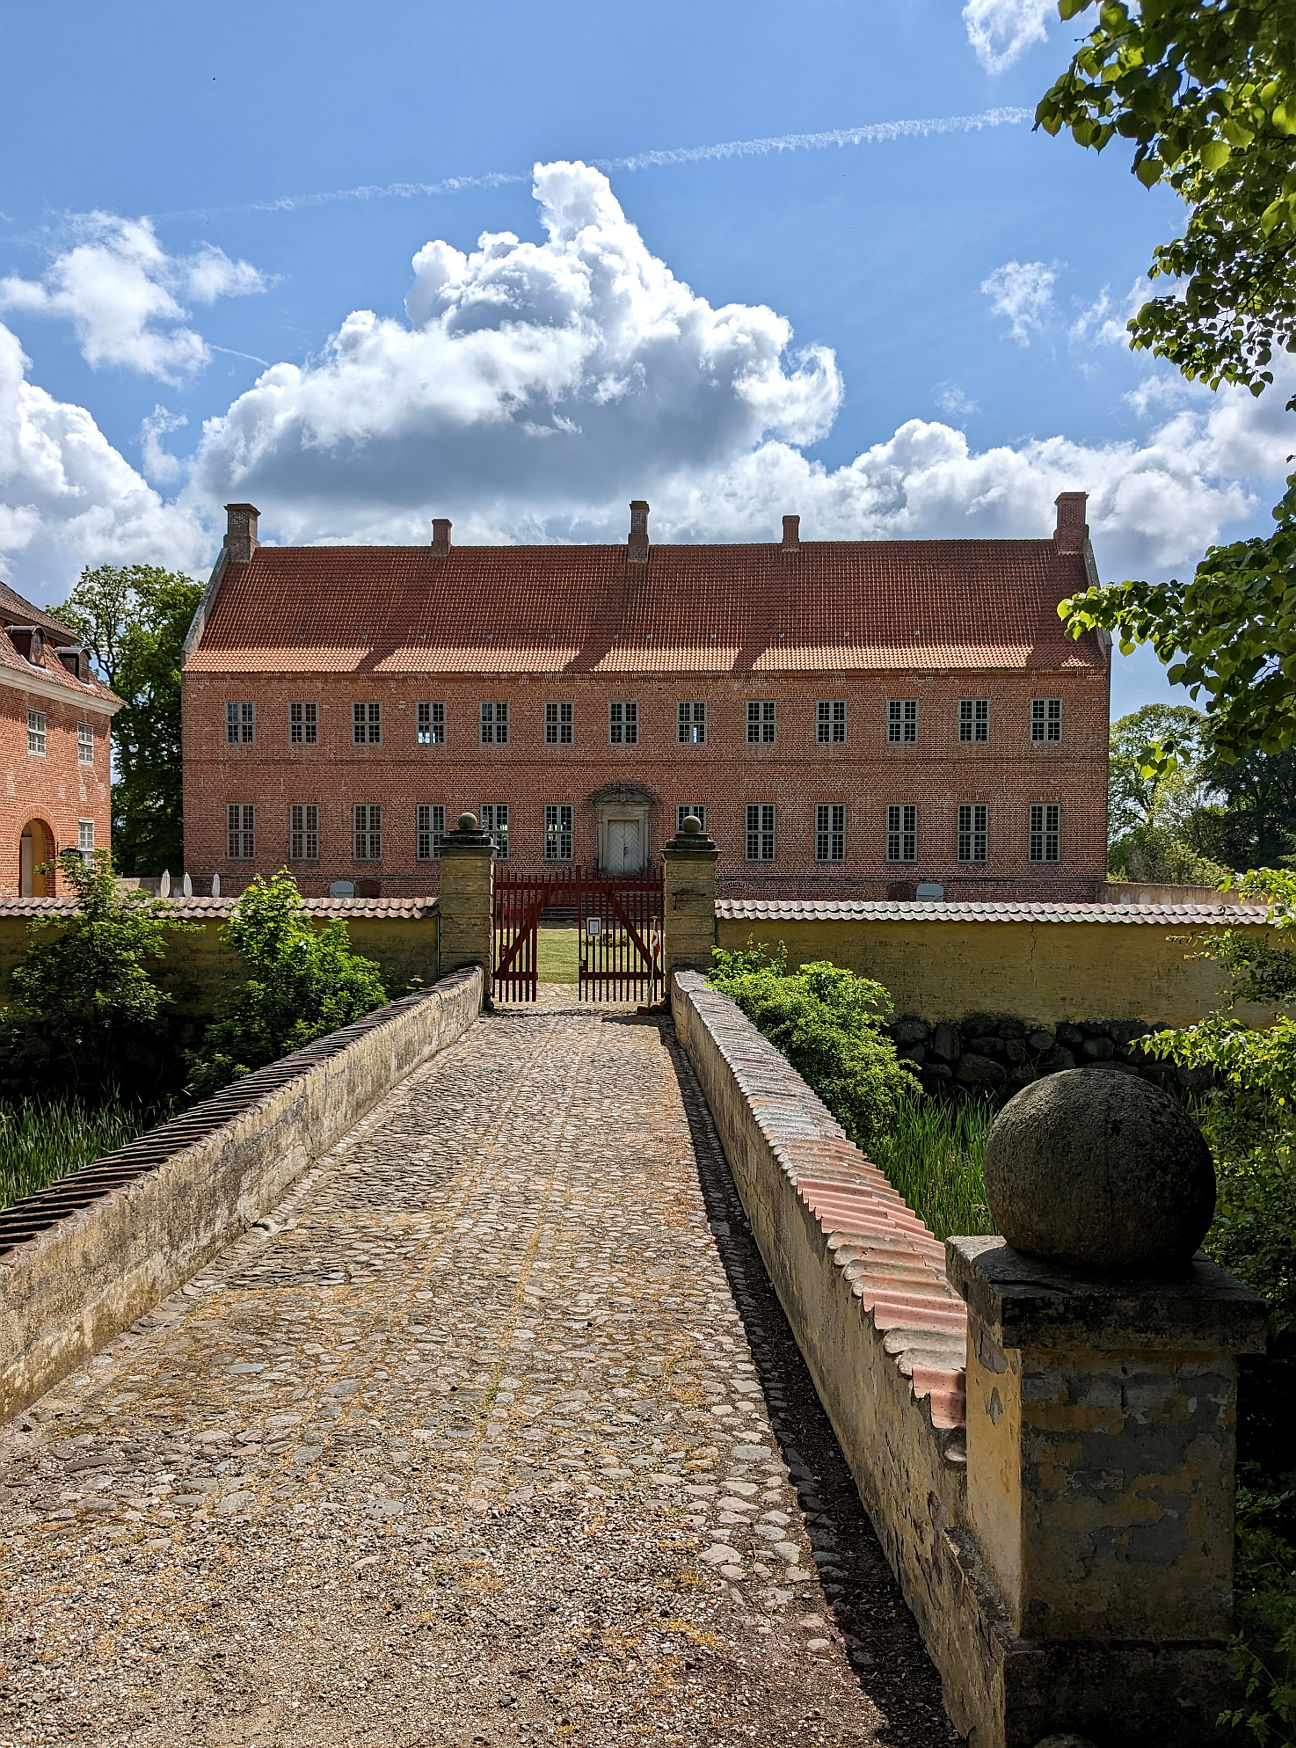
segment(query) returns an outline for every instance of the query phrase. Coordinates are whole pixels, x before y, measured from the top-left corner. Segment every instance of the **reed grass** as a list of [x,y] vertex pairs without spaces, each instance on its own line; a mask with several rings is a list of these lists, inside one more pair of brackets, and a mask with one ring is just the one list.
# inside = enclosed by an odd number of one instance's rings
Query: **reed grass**
[[938,1238],[994,1232],[985,1198],[984,1167],[986,1143],[996,1112],[986,1101],[951,1102],[916,1091],[905,1096],[898,1120],[879,1133],[872,1146],[872,1160]]
[[45,1101],[24,1100],[0,1104],[0,1207],[39,1191],[53,1181],[122,1146],[172,1113],[169,1107],[131,1105],[115,1100],[99,1106],[86,1106],[67,1100]]

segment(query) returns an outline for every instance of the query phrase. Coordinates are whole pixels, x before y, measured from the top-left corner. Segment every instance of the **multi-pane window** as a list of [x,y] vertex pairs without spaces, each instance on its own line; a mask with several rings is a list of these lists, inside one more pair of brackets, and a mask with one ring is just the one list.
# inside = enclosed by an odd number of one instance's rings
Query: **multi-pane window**
[[892,699],[888,701],[887,724],[887,739],[889,743],[913,744],[918,740],[918,701],[914,699]]
[[631,745],[638,743],[638,704],[632,701],[614,701],[609,703],[609,743],[616,745]]
[[480,736],[481,744],[507,744],[509,739],[508,703],[504,700],[494,702],[481,702],[480,707]]
[[747,745],[774,744],[776,740],[776,702],[772,700],[748,700],[747,705]]
[[382,806],[377,804],[357,804],[353,808],[354,857],[356,861],[378,861],[382,859]]
[[566,804],[546,804],[544,810],[544,859],[548,861],[571,861],[573,856],[573,806]]
[[707,828],[706,817],[707,811],[705,806],[696,804],[679,804],[677,808],[677,823],[676,830],[677,834],[682,833],[685,819],[691,816],[698,818],[704,834]]
[[959,700],[958,738],[960,743],[989,743],[990,700],[982,698],[964,698]]
[[917,804],[890,804],[886,811],[886,860],[893,862],[913,862],[917,860]]
[[509,804],[481,804],[480,811],[481,828],[492,837],[495,855],[498,861],[509,860]]
[[1033,862],[1057,862],[1060,858],[1060,804],[1031,804],[1029,810],[1029,859]]
[[776,847],[776,810],[774,804],[749,804],[746,808],[746,859],[752,861],[771,861],[775,859]]
[[27,714],[27,743],[29,755],[45,756],[47,752],[47,721],[46,712],[28,709]]
[[824,862],[829,861],[837,862],[845,860],[845,818],[846,810],[844,804],[817,804],[815,811],[815,856],[817,861]]
[[93,765],[94,759],[94,729],[92,723],[85,721],[79,721],[77,727],[78,757],[78,763],[84,765]]
[[817,702],[816,723],[816,744],[824,745],[845,743],[847,738],[847,708],[845,700],[821,700]]
[[574,713],[573,705],[568,702],[546,702],[545,707],[545,743],[549,745],[569,745],[573,743],[574,729],[573,719]]
[[436,860],[440,858],[442,843],[445,833],[446,811],[444,804],[417,804],[416,809],[416,859],[420,861]]
[[290,727],[290,743],[296,745],[318,745],[318,706],[316,702],[303,701],[289,703]]
[[700,745],[706,743],[706,723],[707,709],[705,701],[680,701],[678,705],[678,724],[677,739],[680,744]]
[[984,804],[959,804],[957,810],[957,859],[963,862],[986,862],[988,853],[988,806]]
[[416,733],[418,745],[441,745],[446,743],[446,711],[444,702],[423,701],[416,704],[417,716]]
[[227,804],[227,857],[232,860],[255,860],[255,806],[246,804]]
[[254,737],[255,706],[250,700],[241,702],[226,702],[226,738],[229,745],[253,743]]
[[1031,700],[1031,742],[1057,742],[1061,740],[1062,703],[1060,698],[1037,698]]
[[84,864],[88,868],[93,868],[95,845],[95,825],[93,820],[78,820],[78,848]]
[[314,862],[320,859],[319,809],[317,804],[291,804],[290,809],[290,833],[289,860]]
[[380,702],[372,701],[353,703],[353,745],[380,744],[382,739],[382,706]]

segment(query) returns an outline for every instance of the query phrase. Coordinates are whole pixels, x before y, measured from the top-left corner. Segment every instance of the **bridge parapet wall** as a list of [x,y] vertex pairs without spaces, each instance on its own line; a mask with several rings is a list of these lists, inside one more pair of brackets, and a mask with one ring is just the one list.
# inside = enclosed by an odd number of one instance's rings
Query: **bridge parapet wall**
[[0,1213],[0,1421],[20,1411],[200,1269],[219,1249],[253,1225],[303,1173],[408,1075],[455,1041],[477,1018],[484,1000],[482,971],[464,968],[243,1079],[145,1136]]

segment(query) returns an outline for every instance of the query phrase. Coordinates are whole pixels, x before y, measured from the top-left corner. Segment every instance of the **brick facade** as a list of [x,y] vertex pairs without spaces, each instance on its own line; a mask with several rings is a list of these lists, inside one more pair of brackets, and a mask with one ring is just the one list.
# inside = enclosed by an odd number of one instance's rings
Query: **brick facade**
[[[393,626],[381,571],[351,608],[360,647],[344,651],[326,577],[314,602],[306,577],[297,600],[260,589],[267,617],[292,620],[249,629],[232,618],[239,601],[232,589],[222,637],[220,567],[184,671],[185,863],[200,882],[218,871],[225,892],[287,864],[311,895],[342,879],[387,896],[436,890],[436,864],[428,829],[453,826],[460,812],[507,807],[509,862],[532,870],[546,865],[546,848],[582,864],[662,851],[683,807],[705,806],[707,829],[720,848],[720,891],[768,896],[904,896],[925,880],[960,898],[1092,898],[1105,875],[1108,672],[1105,646],[1065,644],[1058,635],[1057,590],[1083,585],[1084,575],[1064,566],[1047,606],[1053,621],[1042,659],[994,658],[991,623],[970,652],[928,623],[923,652],[886,666],[856,646],[819,666],[804,637],[768,629],[763,658],[708,652],[715,605],[698,598],[695,631],[676,634],[673,651],[642,629],[632,651],[605,629],[594,660],[565,658],[541,671],[534,624],[526,648],[509,647],[507,590],[493,585],[482,623],[498,622],[468,650],[420,649],[425,633]],[[1046,542],[830,543],[887,558],[888,546],[1042,548]],[[483,740],[483,705],[507,705],[508,741]],[[305,563],[309,552],[251,547],[267,565]],[[1045,738],[1032,739],[1032,700],[1061,700],[1038,709]],[[1059,810],[1036,818],[1035,850],[1049,860],[1031,860],[1031,807]],[[670,549],[657,553],[746,554],[751,548]],[[394,567],[411,549],[370,549]],[[635,740],[627,745],[625,705],[635,705]],[[356,857],[357,808],[368,852]],[[363,704],[363,744],[356,744],[355,707]],[[960,739],[960,714],[970,717],[972,739]],[[895,700],[898,738],[888,739]],[[653,586],[633,575],[626,590]],[[690,739],[681,743],[680,706]]]
[[94,677],[73,633],[0,584],[0,846],[0,896],[54,895],[58,875],[40,873],[41,867],[65,849],[111,848],[110,718],[121,703]]

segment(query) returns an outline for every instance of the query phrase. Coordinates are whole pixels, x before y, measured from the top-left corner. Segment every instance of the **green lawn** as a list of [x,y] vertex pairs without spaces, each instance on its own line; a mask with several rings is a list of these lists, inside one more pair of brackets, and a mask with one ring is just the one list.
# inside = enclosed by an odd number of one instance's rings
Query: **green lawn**
[[574,928],[540,928],[537,933],[537,966],[538,978],[541,983],[575,984],[578,979],[578,930]]

